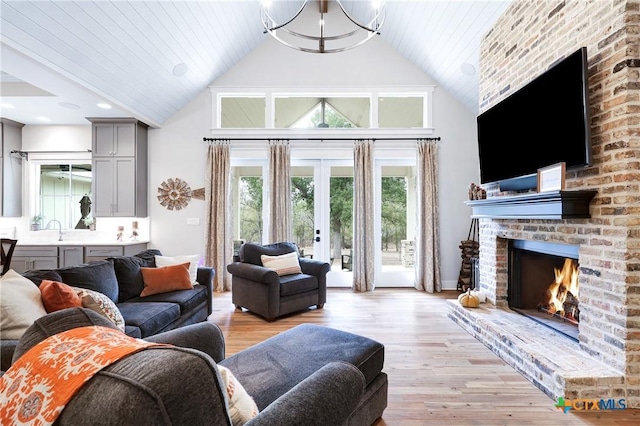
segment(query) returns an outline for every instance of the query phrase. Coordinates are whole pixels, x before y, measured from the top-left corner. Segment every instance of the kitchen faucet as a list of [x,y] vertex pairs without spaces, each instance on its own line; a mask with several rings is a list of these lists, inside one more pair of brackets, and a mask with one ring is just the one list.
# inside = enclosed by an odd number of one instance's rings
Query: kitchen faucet
[[58,227],[59,232],[58,241],[62,241],[63,240],[62,238],[63,234],[61,222],[60,221],[56,219],[53,219],[49,221],[46,226],[45,229],[53,229],[51,228],[50,227],[51,223],[57,223],[59,228]]

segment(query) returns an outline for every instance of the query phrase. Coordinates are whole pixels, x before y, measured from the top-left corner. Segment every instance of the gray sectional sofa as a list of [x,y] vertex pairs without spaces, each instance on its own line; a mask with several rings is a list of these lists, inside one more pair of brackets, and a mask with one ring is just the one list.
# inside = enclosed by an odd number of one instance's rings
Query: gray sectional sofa
[[[125,321],[125,334],[137,338],[146,338],[155,334],[191,324],[205,321],[212,312],[213,294],[213,279],[215,272],[211,267],[199,266],[197,270],[197,284],[191,289],[174,291],[143,297],[139,297],[144,287],[140,267],[155,267],[155,255],[161,255],[160,250],[150,249],[132,256],[115,257],[80,265],[50,270],[32,270],[22,274],[38,285],[44,279],[62,282],[71,286],[97,291],[109,297],[117,306]],[[8,368],[17,340],[0,340],[1,361],[0,370],[4,371]]]

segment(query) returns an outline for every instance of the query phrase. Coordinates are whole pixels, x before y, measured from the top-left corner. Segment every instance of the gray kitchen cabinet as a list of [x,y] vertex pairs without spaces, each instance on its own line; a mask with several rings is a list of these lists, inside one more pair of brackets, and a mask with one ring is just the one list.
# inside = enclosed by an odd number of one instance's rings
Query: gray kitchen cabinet
[[18,217],[22,216],[22,167],[23,161],[21,156],[16,153],[12,154],[11,151],[20,151],[22,148],[22,128],[24,124],[3,118],[0,118],[0,212],[2,217]]
[[16,272],[21,273],[31,270],[40,269],[56,269],[58,266],[58,247],[54,246],[22,246],[18,245],[15,249],[11,262],[11,269],[14,269]]
[[58,261],[59,267],[64,267],[78,265],[84,263],[84,248],[81,246],[60,246],[58,249],[58,253],[59,259]]
[[126,256],[131,256],[147,249],[147,243],[141,243],[137,244],[133,244],[124,246],[88,246],[84,247],[84,263],[92,261],[101,260],[111,257]]
[[92,214],[96,217],[147,217],[147,125],[135,119],[118,119],[88,118],[92,123],[92,160],[93,182],[93,197]]

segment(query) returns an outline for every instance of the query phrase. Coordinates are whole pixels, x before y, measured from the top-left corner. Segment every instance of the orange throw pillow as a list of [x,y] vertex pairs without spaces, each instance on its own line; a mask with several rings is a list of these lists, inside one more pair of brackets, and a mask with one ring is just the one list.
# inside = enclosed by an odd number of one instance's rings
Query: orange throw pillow
[[61,282],[43,279],[39,287],[43,303],[45,310],[49,313],[72,307],[82,307],[82,301],[75,291],[68,285]]
[[193,287],[189,273],[189,268],[190,262],[186,263],[162,267],[142,267],[141,270],[144,284],[144,288],[139,297],[179,290],[192,289]]

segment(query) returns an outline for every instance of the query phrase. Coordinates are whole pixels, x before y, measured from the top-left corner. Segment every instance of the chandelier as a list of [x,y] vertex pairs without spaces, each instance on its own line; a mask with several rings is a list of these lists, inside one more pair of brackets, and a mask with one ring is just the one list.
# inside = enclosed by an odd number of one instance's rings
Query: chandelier
[[261,0],[261,18],[265,33],[269,33],[275,39],[286,46],[300,51],[312,53],[332,53],[345,51],[354,48],[363,44],[379,33],[385,17],[385,0]]

